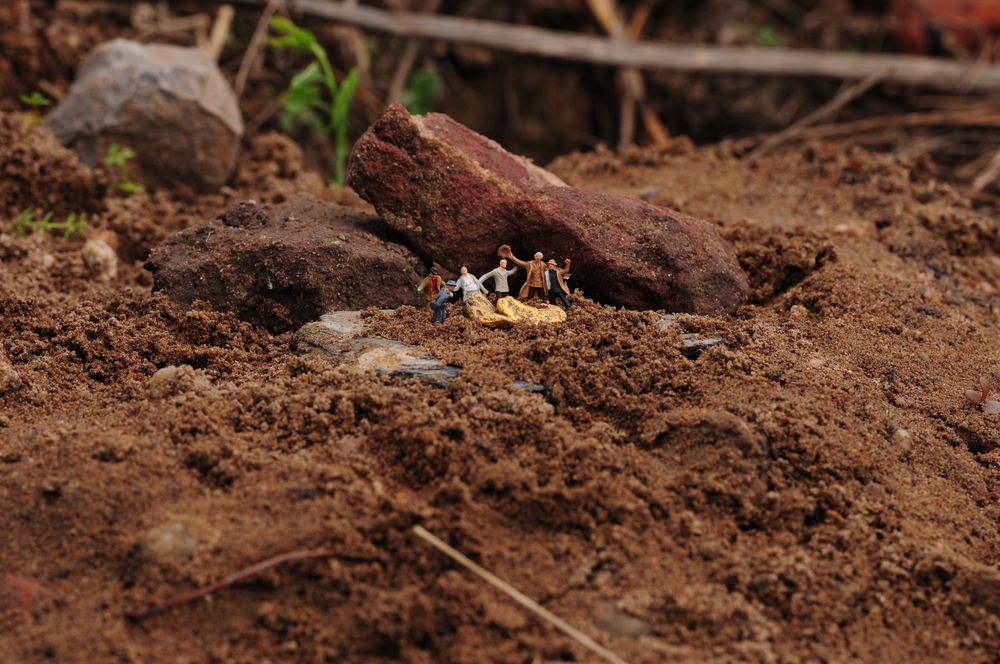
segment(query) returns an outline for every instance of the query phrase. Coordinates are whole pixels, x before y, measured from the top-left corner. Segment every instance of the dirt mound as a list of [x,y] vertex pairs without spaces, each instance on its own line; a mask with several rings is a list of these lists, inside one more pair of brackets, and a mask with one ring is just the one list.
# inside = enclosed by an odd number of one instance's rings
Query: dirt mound
[[93,213],[101,211],[109,183],[104,175],[82,165],[74,154],[62,149],[57,139],[47,129],[29,126],[19,115],[0,114],[0,217],[14,216],[25,210],[50,212],[59,220],[71,213]]
[[[824,659],[985,661],[1000,648],[998,609],[1000,422],[962,399],[980,374],[994,368],[1000,262],[989,239],[993,222],[977,217],[959,197],[902,161],[814,146],[764,158],[754,168],[713,150],[566,157],[553,168],[573,184],[647,196],[719,224],[753,278],[754,299],[731,318],[681,316],[666,330],[655,314],[611,309],[579,297],[563,326],[488,330],[453,311],[443,326],[432,326],[428,310],[401,306],[393,315],[370,311],[368,333],[417,345],[462,371],[446,388],[375,375],[299,354],[294,341],[199,307],[182,314],[164,297],[150,294],[134,267],[105,285],[84,270],[78,242],[52,237],[0,240],[0,371],[6,386],[0,396],[0,494],[11,508],[0,513],[0,649],[21,661],[92,660],[454,661],[587,660],[587,654],[411,536],[418,522],[632,662]],[[147,199],[108,199],[100,217],[138,252],[196,214],[219,214],[232,194],[189,198],[160,191]],[[134,622],[124,615],[278,553],[322,546],[334,549],[329,558],[288,563],[201,600]],[[270,164],[261,145],[235,184],[263,203],[285,198],[301,176],[288,153]],[[684,331],[722,338],[693,362],[675,350]],[[515,377],[545,386],[541,394],[511,390]]]

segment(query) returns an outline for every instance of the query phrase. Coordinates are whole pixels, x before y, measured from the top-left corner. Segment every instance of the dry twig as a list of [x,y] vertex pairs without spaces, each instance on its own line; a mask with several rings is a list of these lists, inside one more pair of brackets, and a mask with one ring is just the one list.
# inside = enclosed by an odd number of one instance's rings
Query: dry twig
[[[969,66],[965,63],[937,58],[894,55],[833,53],[793,49],[731,48],[705,46],[686,46],[647,42],[636,42],[560,32],[532,27],[455,17],[388,11],[365,6],[353,6],[331,0],[296,0],[295,8],[306,14],[408,38],[437,39],[541,56],[624,67],[702,72],[792,76],[819,76],[844,79],[862,79],[876,72],[888,72],[885,81],[954,90],[958,81],[972,71],[975,75],[969,89],[1000,91],[1000,65]],[[231,0],[245,4],[262,4],[269,0]]]
[[269,0],[260,17],[243,58],[234,83],[234,89],[237,99],[241,98],[249,75],[259,61],[261,49],[265,40],[271,19],[280,6],[284,4],[284,0]]
[[[877,116],[854,121],[801,128],[784,141],[789,142],[812,139],[828,139],[845,136],[857,136],[890,130],[943,126],[1000,128],[1000,108],[974,108],[945,111],[911,113],[899,115]],[[738,151],[747,149],[758,144],[761,137],[730,142],[733,149]]]
[[206,49],[214,60],[217,60],[221,54],[228,36],[234,15],[234,8],[229,4],[220,6],[217,12],[215,21],[212,26]]
[[857,83],[844,89],[827,103],[802,118],[785,129],[767,138],[751,152],[747,155],[746,160],[751,161],[764,154],[779,145],[795,138],[804,128],[831,117],[852,101],[866,92],[885,78],[886,72],[875,72]]
[[533,613],[563,632],[578,643],[605,660],[614,664],[627,664],[624,660],[599,644],[590,637],[570,625],[509,584],[494,575],[419,525],[414,525],[413,532],[419,537],[507,595]]
[[[410,39],[401,55],[387,93],[387,105],[401,101],[405,88],[419,51],[419,42]],[[423,13],[434,14],[440,6],[440,0],[427,0],[423,7]]]
[[336,557],[351,558],[340,554],[337,550],[330,548],[307,550],[298,550],[278,555],[257,563],[228,576],[217,582],[189,591],[179,594],[164,602],[156,604],[143,611],[128,613],[127,617],[133,620],[140,620],[159,612],[194,600],[208,595],[223,588],[285,562],[315,558]]
[[994,182],[1000,177],[1000,151],[996,151],[987,165],[973,180],[971,187],[974,191],[981,191]]

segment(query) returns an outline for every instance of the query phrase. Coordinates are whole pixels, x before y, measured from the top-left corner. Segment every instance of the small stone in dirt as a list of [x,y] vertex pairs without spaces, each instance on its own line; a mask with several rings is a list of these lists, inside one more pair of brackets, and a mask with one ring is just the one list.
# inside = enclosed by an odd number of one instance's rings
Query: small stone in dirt
[[651,626],[645,621],[626,614],[609,602],[601,602],[593,613],[596,624],[609,633],[618,636],[623,636],[631,638],[637,638],[650,634],[652,630]]
[[19,375],[3,351],[0,351],[0,396],[12,392],[20,387],[22,383]]
[[572,258],[574,284],[603,301],[635,309],[663,309],[713,315],[732,312],[746,297],[750,286],[733,249],[713,224],[629,196],[568,186],[551,173],[505,151],[499,145],[440,113],[414,117],[396,103],[354,144],[347,181],[362,198],[372,203],[385,222],[407,237],[414,246],[445,264],[494,265],[500,245],[510,243],[516,255],[531,256],[536,250],[557,261]]
[[190,365],[175,366],[171,365],[160,369],[151,376],[147,384],[147,393],[152,398],[166,398],[193,389],[207,389],[211,384],[207,378],[198,374]]
[[893,434],[892,440],[901,448],[905,450],[910,450],[912,439],[912,435],[908,430],[901,428],[897,428]]
[[147,557],[156,562],[162,562],[170,560],[179,560],[190,557],[198,548],[216,543],[219,538],[219,531],[200,519],[193,517],[183,517],[168,522],[150,529],[143,535],[141,543],[143,551]]
[[306,324],[295,335],[300,347],[323,357],[363,369],[375,371],[376,375],[401,378],[414,377],[436,386],[444,387],[459,374],[460,369],[429,356],[418,348],[392,340],[354,335],[364,330],[360,311],[338,311],[324,315],[321,320]]
[[115,250],[102,238],[91,238],[86,241],[81,251],[85,264],[92,270],[96,272],[98,280],[104,283],[109,283],[117,277],[118,269],[118,259]]
[[184,182],[200,190],[215,190],[228,180],[236,164],[243,125],[235,95],[211,56],[201,49],[159,44],[145,44],[116,38],[100,46],[85,60],[68,94],[46,118],[45,123],[65,145],[76,151],[84,163],[93,167],[105,157],[112,142],[130,148],[136,153],[134,165],[142,181],[149,183]]
[[[283,205],[272,208],[257,208],[241,202],[216,219],[177,232],[151,251],[146,267],[154,273],[154,290],[162,290],[185,309],[200,299],[273,332],[291,331],[334,309],[388,308],[412,302],[414,285],[419,281],[420,259],[400,243],[375,217],[301,193]],[[339,241],[338,234],[347,237],[350,242]]]

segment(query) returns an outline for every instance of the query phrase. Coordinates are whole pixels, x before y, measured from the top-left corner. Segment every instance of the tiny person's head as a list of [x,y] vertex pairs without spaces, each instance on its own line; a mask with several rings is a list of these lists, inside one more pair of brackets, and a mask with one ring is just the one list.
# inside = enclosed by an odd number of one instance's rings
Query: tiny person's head
[[438,275],[438,270],[437,268],[432,266],[430,269],[430,274],[437,275]]
[[466,266],[462,266],[460,270],[460,274],[464,276],[468,274],[468,269]]
[[550,268],[555,268],[557,264],[555,260],[556,259],[549,259],[547,262],[547,266]]
[[448,280],[445,285],[449,291],[454,291],[457,287],[457,282],[454,280]]
[[534,255],[534,259],[538,261],[541,261],[544,255],[540,252],[536,252]]
[[499,265],[500,267],[505,269],[507,266],[507,261],[506,259],[502,259],[499,261]]

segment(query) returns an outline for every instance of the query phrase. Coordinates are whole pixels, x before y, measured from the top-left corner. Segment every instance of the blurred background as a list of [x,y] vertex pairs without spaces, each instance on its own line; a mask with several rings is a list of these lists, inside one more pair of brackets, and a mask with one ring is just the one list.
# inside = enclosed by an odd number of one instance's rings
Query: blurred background
[[412,39],[320,17],[323,2],[248,1],[231,3],[232,16],[222,16],[222,2],[119,2],[112,0],[3,0],[0,11],[0,111],[24,110],[23,97],[37,91],[56,102],[64,97],[82,60],[97,45],[114,37],[191,46],[219,40],[218,65],[235,89],[249,136],[268,129],[286,132],[303,146],[308,163],[326,174],[334,172],[334,148],[309,113],[289,113],[283,94],[311,57],[294,49],[273,48],[267,41],[273,16],[285,16],[312,33],[326,51],[338,81],[357,69],[359,85],[349,105],[346,130],[349,141],[364,131],[390,101],[399,101],[415,112],[441,111],[542,164],[561,154],[582,150],[668,149],[682,136],[700,145],[717,143],[738,156],[753,153],[769,135],[803,123],[815,126],[810,137],[890,152],[917,162],[965,191],[989,211],[999,202],[1000,92],[977,84],[975,71],[988,69],[1000,51],[1000,3],[995,0],[525,0],[379,0],[324,3],[413,13],[429,17],[461,17],[507,26],[531,26],[561,32],[681,46],[732,47],[794,53],[798,49],[864,57],[895,53],[968,64],[969,77],[930,75],[925,83],[902,84],[877,76],[847,80],[835,77],[754,73],[711,73],[654,69],[636,70],[486,47],[448,37]]

